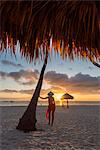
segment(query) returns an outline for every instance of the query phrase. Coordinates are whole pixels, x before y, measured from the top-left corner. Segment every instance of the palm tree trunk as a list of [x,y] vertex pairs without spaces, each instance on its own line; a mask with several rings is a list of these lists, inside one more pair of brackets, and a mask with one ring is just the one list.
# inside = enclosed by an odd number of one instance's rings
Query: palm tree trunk
[[21,130],[26,132],[31,131],[35,131],[36,129],[36,124],[37,120],[36,119],[36,110],[39,94],[40,96],[40,91],[42,86],[43,78],[47,63],[47,56],[46,56],[44,64],[42,68],[38,82],[34,93],[31,100],[29,105],[27,109],[20,120],[19,119],[18,127],[17,125],[16,129]]

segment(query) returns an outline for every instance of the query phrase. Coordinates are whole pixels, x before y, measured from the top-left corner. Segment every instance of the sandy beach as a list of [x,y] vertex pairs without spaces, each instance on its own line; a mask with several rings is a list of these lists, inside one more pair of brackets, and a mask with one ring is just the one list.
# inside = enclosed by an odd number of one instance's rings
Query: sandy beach
[[68,109],[60,107],[57,107],[55,114],[55,119],[54,126],[52,127],[48,125],[45,116],[46,107],[42,107],[38,106],[37,111],[37,118],[38,122],[37,125],[38,131],[28,133],[24,133],[17,130],[16,131],[16,126],[20,117],[21,117],[26,108],[27,107],[17,107],[19,106],[13,107],[8,106],[10,107],[5,106],[7,107],[0,107],[0,150],[99,150],[100,148],[100,142],[99,144],[100,138],[100,106],[72,106]]

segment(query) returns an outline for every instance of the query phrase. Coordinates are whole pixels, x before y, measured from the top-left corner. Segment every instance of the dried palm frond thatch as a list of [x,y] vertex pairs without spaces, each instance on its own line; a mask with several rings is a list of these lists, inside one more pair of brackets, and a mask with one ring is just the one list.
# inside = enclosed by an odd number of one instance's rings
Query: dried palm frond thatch
[[61,52],[60,53],[63,58],[68,58],[73,59],[76,57],[83,58],[87,58],[91,61],[99,61],[100,57],[100,41],[99,43],[100,35],[100,15],[99,11],[100,1],[71,1],[67,0],[63,1],[50,0],[42,1],[33,0],[29,1],[20,1],[14,0],[16,1],[2,1],[0,5],[1,22],[0,27],[1,25],[1,46],[0,51],[4,51],[6,47],[7,47],[15,53],[15,49],[14,47],[18,39],[20,43],[20,51],[23,56],[27,58],[31,61],[33,58],[37,58],[41,55],[44,55],[46,48],[49,52],[52,46],[57,52]]

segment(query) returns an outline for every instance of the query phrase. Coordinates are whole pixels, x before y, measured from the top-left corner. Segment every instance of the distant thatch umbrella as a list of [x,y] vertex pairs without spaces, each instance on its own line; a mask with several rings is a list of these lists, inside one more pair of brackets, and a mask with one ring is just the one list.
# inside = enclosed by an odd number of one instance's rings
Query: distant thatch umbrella
[[72,99],[75,98],[67,93],[63,95],[61,99]]
[[67,99],[67,108],[69,108],[68,101],[68,99],[73,99],[75,98],[67,93],[65,94],[61,97],[61,100]]

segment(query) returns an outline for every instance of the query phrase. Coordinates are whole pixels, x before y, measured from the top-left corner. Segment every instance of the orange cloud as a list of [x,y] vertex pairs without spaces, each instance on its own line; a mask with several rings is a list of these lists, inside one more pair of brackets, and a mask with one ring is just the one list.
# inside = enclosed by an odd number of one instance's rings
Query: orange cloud
[[79,73],[72,77],[68,78],[69,77],[65,74],[56,73],[55,71],[51,71],[47,72],[45,76],[45,81],[46,79],[47,83],[53,86],[59,87],[66,90],[66,91],[74,93],[83,94],[91,94],[89,93],[96,94],[100,94],[100,76],[96,77],[93,77],[89,75],[85,74],[85,75],[81,73]]
[[1,79],[10,78],[16,81],[17,83],[25,85],[30,85],[36,83],[36,81],[38,78],[38,74],[39,74],[38,70],[33,70],[35,71],[29,70],[21,70],[17,72],[12,72],[8,73],[0,71],[0,77]]
[[[45,74],[43,85],[42,88],[40,95],[44,97],[46,97],[48,92],[51,91],[53,91],[54,92],[56,101],[58,101],[61,95],[65,94],[66,92],[74,96],[74,100],[83,101],[95,100],[94,101],[100,100],[100,77],[93,77],[89,75],[84,75],[86,74],[79,73],[74,76],[69,78],[68,75],[59,73],[57,73],[54,71],[50,71]],[[27,89],[26,91],[24,86],[23,90],[18,90],[20,91],[15,90],[5,89],[6,90],[1,90],[0,95],[1,98],[23,98],[29,100],[30,100],[34,91],[34,89]],[[23,77],[27,80],[30,85],[28,78],[32,79],[30,81],[34,83],[34,79],[33,79],[34,77],[36,82],[38,80],[37,75],[38,75],[38,71],[24,71],[20,70],[22,71],[17,72],[17,74],[14,72],[8,73],[0,72],[0,75],[2,79],[5,78],[9,77],[9,76],[17,80],[21,79]],[[23,80],[21,82],[25,83]],[[25,86],[27,85],[25,84],[24,84]]]

